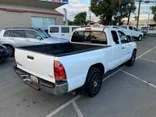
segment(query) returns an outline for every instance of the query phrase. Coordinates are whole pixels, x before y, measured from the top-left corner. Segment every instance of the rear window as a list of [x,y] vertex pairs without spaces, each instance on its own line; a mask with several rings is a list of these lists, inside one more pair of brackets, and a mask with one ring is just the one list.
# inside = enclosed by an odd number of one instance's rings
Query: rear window
[[102,31],[78,31],[74,32],[74,33],[72,37],[72,42],[80,42],[87,43],[102,44],[107,44],[107,39],[106,34]]
[[50,27],[50,33],[59,33],[59,27]]

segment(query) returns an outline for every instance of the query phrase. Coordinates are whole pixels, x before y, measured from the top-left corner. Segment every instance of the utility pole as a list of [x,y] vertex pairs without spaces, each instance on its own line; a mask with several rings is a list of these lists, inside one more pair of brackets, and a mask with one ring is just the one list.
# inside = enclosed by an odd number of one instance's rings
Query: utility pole
[[137,29],[139,25],[140,12],[140,9],[142,0],[139,0],[139,4],[138,11],[137,24]]

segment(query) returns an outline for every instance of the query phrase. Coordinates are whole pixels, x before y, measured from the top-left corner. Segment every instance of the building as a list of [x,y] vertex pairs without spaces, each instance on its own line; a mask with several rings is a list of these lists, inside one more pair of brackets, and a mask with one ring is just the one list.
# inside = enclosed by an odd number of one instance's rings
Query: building
[[59,13],[55,9],[69,2],[67,1],[69,0],[39,0],[1,0],[0,3],[0,29],[8,27],[36,27],[44,29],[47,29],[49,25],[59,25],[63,24],[63,19],[64,15]]

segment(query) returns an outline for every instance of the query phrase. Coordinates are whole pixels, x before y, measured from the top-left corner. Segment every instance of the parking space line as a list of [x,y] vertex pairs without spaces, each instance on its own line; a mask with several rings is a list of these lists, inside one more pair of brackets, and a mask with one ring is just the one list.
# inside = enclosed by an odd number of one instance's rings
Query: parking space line
[[84,117],[81,111],[75,101],[73,101],[72,104],[74,107],[79,116],[80,117]]
[[[57,109],[53,111],[45,117],[52,117],[53,116],[66,107],[71,104],[75,101],[81,97],[81,95],[79,95],[77,96],[71,100],[67,102],[61,106],[57,108]],[[126,66],[123,66],[123,67],[116,71],[111,74],[104,79],[103,82],[104,82],[114,75],[120,71],[122,71],[122,69]],[[156,48],[156,46],[154,46],[154,47],[150,49],[136,58],[136,60],[140,58],[149,52]]]
[[151,62],[156,64],[156,61],[151,60],[144,58],[140,57],[142,58],[138,58],[140,59]]
[[53,116],[66,107],[79,98],[80,98],[80,95],[77,96],[71,100],[67,102],[52,112],[45,117],[52,117]]
[[151,51],[156,48],[156,46],[154,46],[154,47],[142,54],[136,58],[136,59],[140,58]]
[[153,84],[147,81],[143,80],[136,76],[127,72],[123,70],[121,70],[122,72],[138,80],[144,83],[149,85],[150,86],[154,88],[156,88],[156,85]]

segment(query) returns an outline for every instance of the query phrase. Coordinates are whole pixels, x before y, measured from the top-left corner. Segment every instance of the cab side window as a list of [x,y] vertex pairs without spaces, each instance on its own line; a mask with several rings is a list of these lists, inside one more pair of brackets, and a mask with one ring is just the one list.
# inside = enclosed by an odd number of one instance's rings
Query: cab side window
[[123,33],[124,32],[118,31],[119,36],[121,41],[121,43],[129,43],[130,42],[129,38]]
[[119,44],[119,41],[118,36],[116,31],[111,31],[112,37],[115,44]]

